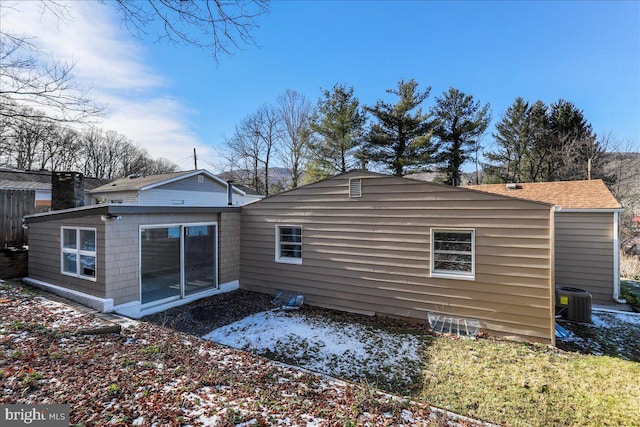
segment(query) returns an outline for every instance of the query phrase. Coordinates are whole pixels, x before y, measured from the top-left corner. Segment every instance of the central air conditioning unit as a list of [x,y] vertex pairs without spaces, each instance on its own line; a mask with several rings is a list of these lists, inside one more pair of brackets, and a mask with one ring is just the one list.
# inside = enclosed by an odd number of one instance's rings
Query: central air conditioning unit
[[564,319],[577,322],[591,323],[592,319],[592,295],[588,292],[581,289],[570,287],[558,287],[556,290],[556,310],[557,314],[561,315]]

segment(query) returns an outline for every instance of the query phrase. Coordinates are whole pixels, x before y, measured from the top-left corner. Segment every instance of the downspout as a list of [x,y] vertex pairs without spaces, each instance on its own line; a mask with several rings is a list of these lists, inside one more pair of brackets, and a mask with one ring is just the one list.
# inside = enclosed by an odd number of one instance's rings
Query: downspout
[[620,214],[619,210],[614,212],[613,233],[613,246],[614,256],[613,275],[614,273],[613,282],[613,299],[616,303],[623,304],[627,302],[625,299],[621,298],[619,293],[620,289],[620,258],[619,235],[619,220]]
[[556,294],[555,289],[555,271],[556,267],[555,256],[555,243],[556,239],[555,220],[555,216],[556,206],[552,206],[550,209],[549,222],[549,258],[550,262],[549,281],[549,291],[550,293],[549,298],[551,306],[550,309],[551,345],[556,347],[556,334],[555,336],[556,329],[555,306],[555,298]]

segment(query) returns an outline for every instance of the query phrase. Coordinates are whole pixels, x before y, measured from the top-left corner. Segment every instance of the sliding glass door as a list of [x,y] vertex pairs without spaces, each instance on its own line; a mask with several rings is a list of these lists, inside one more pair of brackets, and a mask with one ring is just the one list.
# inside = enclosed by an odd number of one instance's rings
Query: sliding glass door
[[156,304],[193,295],[208,290],[217,288],[217,223],[158,226],[141,226],[140,231],[140,282],[141,304]]
[[184,246],[184,264],[185,286],[185,294],[186,296],[216,287],[216,273],[217,269],[216,260],[216,225],[203,225],[201,226],[185,226],[183,230]]

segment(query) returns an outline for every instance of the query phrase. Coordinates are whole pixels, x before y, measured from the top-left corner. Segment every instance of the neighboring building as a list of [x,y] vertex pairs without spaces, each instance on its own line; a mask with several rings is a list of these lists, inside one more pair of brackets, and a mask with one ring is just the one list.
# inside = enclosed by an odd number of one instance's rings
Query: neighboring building
[[555,286],[568,286],[586,290],[592,294],[593,304],[608,304],[624,302],[619,296],[619,254],[620,250],[619,235],[619,219],[622,207],[607,188],[603,180],[594,180],[485,185],[471,186],[467,188],[523,199],[545,202],[555,205]]
[[232,186],[233,192],[229,201],[228,183],[205,170],[192,170],[194,171],[178,172],[158,175],[142,176],[134,175],[116,180],[106,185],[96,188],[91,191],[92,204],[107,203],[117,203],[162,206],[225,206],[230,202],[234,207],[260,200],[263,196],[248,193],[235,186]]
[[[52,173],[49,171],[25,171],[7,167],[0,167],[0,190],[26,190],[35,192],[35,199],[34,212],[40,212],[50,210],[52,206]],[[112,180],[84,177],[83,180],[85,197],[84,195],[84,205],[90,204],[90,200],[89,191],[97,187],[106,184]]]
[[527,201],[474,190],[364,172],[354,171],[274,196],[242,208],[240,278],[241,287],[249,290],[270,293],[280,290],[301,292],[308,304],[361,313],[390,315],[426,320],[428,312],[478,319],[483,330],[498,335],[523,338],[553,344],[555,339],[553,267],[553,206],[547,203]]

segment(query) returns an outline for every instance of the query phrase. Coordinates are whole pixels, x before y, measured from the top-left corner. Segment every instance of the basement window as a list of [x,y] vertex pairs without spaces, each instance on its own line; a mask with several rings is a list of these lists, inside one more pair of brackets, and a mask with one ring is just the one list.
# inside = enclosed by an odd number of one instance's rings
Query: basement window
[[358,198],[362,197],[362,189],[361,185],[362,181],[360,178],[353,178],[349,180],[349,197],[352,198]]
[[89,280],[96,281],[96,228],[88,228],[62,227],[61,232],[61,270],[62,274]]
[[454,278],[471,280],[475,278],[475,231],[471,229],[431,229],[431,263],[430,268],[432,277]]
[[276,254],[275,261],[281,263],[298,264],[302,264],[302,226],[276,226]]

